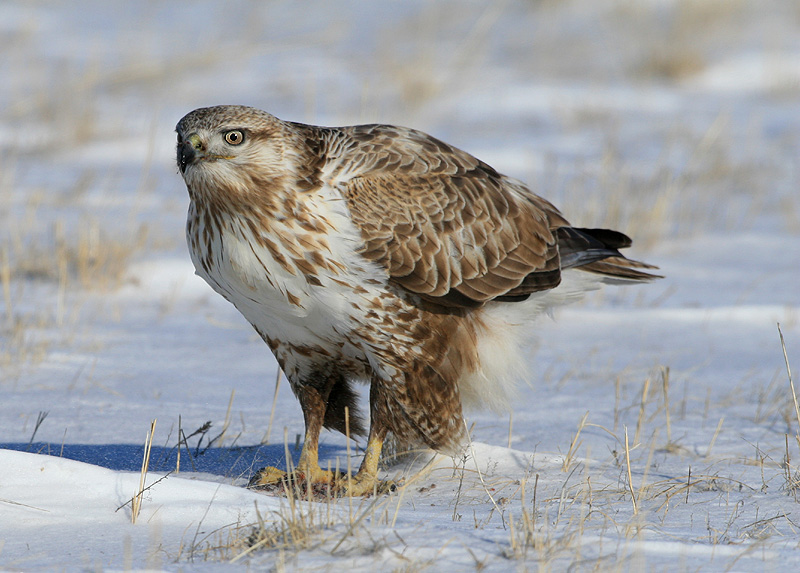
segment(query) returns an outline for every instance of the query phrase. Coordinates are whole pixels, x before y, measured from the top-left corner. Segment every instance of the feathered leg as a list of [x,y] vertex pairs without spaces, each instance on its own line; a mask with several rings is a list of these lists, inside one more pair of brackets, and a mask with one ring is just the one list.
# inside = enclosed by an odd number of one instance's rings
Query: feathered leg
[[[296,394],[303,412],[305,425],[305,440],[296,468],[291,474],[273,467],[260,469],[251,480],[249,486],[257,488],[275,486],[286,480],[293,483],[302,483],[308,486],[315,484],[328,484],[339,494],[363,495],[372,493],[377,484],[379,492],[389,491],[392,484],[382,484],[377,481],[377,467],[387,429],[381,422],[373,422],[370,430],[367,450],[358,473],[353,478],[320,468],[318,457],[319,437],[323,425],[343,432],[349,427],[352,435],[363,435],[363,423],[356,409],[355,396],[346,380],[341,374],[335,372],[329,375],[317,375],[303,384],[297,385]],[[370,393],[372,405],[377,392],[374,385]],[[381,416],[375,416],[375,407],[372,407],[372,420],[381,420]],[[348,412],[346,417],[345,406]]]
[[315,376],[313,380],[296,386],[296,394],[302,408],[305,425],[305,439],[295,471],[290,475],[283,471],[273,467],[267,467],[260,470],[250,480],[249,487],[262,487],[275,485],[287,478],[293,482],[303,482],[307,485],[316,484],[333,484],[336,477],[333,472],[321,469],[318,460],[319,436],[325,420],[328,399],[338,379],[336,376]]
[[322,391],[310,386],[306,386],[301,388],[298,396],[304,416],[305,426],[305,436],[304,443],[296,469],[297,478],[304,480],[309,484],[318,483],[332,483],[333,479],[332,472],[320,469],[318,458],[319,437],[325,417],[327,399],[331,388],[323,388]]
[[386,417],[385,412],[381,411],[385,406],[386,402],[382,392],[383,388],[380,382],[374,381],[370,387],[370,427],[367,446],[361,465],[356,475],[349,479],[345,479],[342,485],[342,491],[355,496],[367,495],[373,493],[387,493],[395,489],[395,483],[377,480],[378,466],[384,441],[388,431],[385,421]]

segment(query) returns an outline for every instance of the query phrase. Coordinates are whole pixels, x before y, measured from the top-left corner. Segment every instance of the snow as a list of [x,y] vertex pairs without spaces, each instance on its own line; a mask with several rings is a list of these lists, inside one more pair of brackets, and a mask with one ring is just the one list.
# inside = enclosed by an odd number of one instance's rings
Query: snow
[[[131,525],[129,501],[139,489],[139,474],[117,471],[58,457],[5,450],[1,472],[5,546],[3,551],[13,557],[6,565],[24,568],[40,566],[42,558],[46,559],[54,540],[64,535],[65,530],[79,532],[84,542],[71,547],[59,546],[61,563],[74,566],[123,565],[110,560],[116,552],[130,560],[132,554],[146,555],[150,564],[163,557],[151,553],[159,541],[164,549],[194,542],[216,530],[254,520],[256,503],[265,511],[279,503],[240,487],[206,481],[171,477],[148,490],[147,499],[137,520],[146,527]],[[32,546],[35,538],[51,540],[43,547]],[[151,539],[156,531],[162,540]]]
[[[0,8],[0,75],[0,475],[0,568],[11,570],[96,569],[226,570],[234,568],[309,570],[527,570],[538,569],[757,570],[800,567],[798,492],[800,431],[777,325],[796,373],[800,356],[800,198],[797,165],[800,142],[797,9],[790,2],[578,1],[566,3],[398,2],[228,2],[82,2],[5,2]],[[387,464],[385,474],[406,484],[390,496],[308,502],[246,489],[247,477],[264,465],[284,466],[287,450],[296,461],[303,417],[284,380],[271,415],[277,367],[268,350],[236,311],[194,274],[182,236],[188,199],[174,164],[174,124],[193,107],[219,103],[253,104],[288,120],[327,124],[379,121],[413,126],[459,145],[553,200],[576,225],[614,227],[633,236],[632,257],[658,264],[666,278],[645,287],[608,287],[538,322],[529,356],[532,377],[522,383],[512,416],[471,411],[472,443],[461,460],[420,452]],[[140,516],[131,524],[130,500],[139,486],[145,435],[153,419],[158,419]],[[348,446],[342,435],[322,435],[321,459],[347,467]],[[351,465],[358,466],[363,443],[351,442]],[[178,430],[188,436],[178,464]]]

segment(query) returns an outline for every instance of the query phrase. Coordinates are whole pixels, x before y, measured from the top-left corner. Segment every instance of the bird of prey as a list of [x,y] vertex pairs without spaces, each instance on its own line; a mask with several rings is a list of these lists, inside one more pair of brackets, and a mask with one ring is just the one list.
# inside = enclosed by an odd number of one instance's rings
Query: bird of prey
[[[376,124],[334,128],[286,122],[253,107],[224,105],[193,110],[177,123],[177,162],[190,197],[186,234],[195,272],[239,310],[273,352],[301,406],[305,424],[305,440],[293,478],[355,495],[369,494],[383,483],[378,481],[378,462],[387,433],[444,452],[457,452],[465,440],[464,407],[508,408],[525,362],[521,357],[534,316],[603,282],[641,282],[658,278],[644,269],[656,268],[624,257],[618,250],[632,244],[628,236],[613,230],[571,227],[557,208],[524,185],[465,152],[415,129]],[[318,440],[322,427],[369,437],[358,473],[345,481],[318,465]],[[358,412],[354,383],[369,384],[369,426]],[[267,484],[286,474],[265,467],[251,483]]]

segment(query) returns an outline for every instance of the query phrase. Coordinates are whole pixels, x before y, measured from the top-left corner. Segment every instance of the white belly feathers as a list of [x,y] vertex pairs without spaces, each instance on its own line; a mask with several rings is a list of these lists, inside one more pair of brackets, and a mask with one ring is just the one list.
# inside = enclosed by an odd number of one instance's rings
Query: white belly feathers
[[[294,217],[279,218],[268,217],[269,226],[243,224],[241,217],[223,216],[222,233],[215,232],[211,241],[213,264],[204,267],[193,252],[193,260],[197,273],[230,302],[261,332],[270,337],[297,345],[328,346],[332,343],[340,345],[343,338],[353,327],[354,308],[367,306],[362,302],[379,295],[388,278],[386,271],[379,266],[364,259],[357,251],[361,244],[360,234],[351,222],[344,203],[331,188],[303,198],[307,203],[303,216],[314,217],[313,225],[320,231],[309,231],[308,221],[304,226]],[[202,236],[202,225],[198,225],[192,232]]]

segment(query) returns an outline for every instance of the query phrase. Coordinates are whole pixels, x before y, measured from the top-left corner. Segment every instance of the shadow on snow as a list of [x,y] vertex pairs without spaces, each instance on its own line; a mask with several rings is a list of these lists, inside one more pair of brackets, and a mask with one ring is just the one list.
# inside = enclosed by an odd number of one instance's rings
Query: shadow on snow
[[[265,465],[285,468],[285,448],[283,444],[265,445],[220,447],[208,447],[204,449],[182,448],[180,456],[180,471],[207,473],[232,478],[248,478]],[[112,470],[137,472],[141,471],[144,449],[143,445],[117,444],[61,444],[42,442],[32,443],[0,443],[0,449],[6,449],[61,457],[102,467]],[[177,464],[177,448],[152,445],[148,471],[157,472],[167,472],[175,469]],[[320,444],[320,461],[324,468],[327,460],[331,460],[332,467],[338,455],[342,467],[346,466],[345,447]],[[290,447],[289,450],[295,464],[299,457],[299,448]]]

